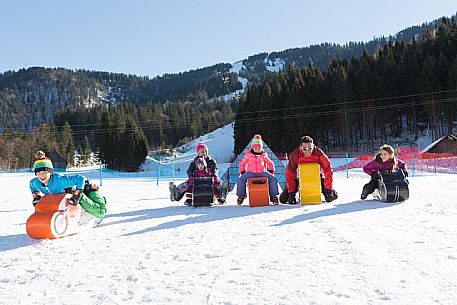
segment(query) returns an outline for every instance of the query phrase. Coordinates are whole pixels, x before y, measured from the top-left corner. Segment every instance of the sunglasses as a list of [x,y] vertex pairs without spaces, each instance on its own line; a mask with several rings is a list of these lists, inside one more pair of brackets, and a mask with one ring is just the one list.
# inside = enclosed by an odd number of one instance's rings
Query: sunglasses
[[312,148],[301,148],[305,151],[312,151]]

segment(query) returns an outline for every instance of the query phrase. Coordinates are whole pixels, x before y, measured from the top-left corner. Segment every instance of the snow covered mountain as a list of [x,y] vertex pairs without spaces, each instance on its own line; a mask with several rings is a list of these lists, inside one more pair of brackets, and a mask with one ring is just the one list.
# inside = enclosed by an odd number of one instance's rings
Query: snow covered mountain
[[[38,67],[0,73],[0,107],[5,114],[0,123],[0,130],[7,127],[30,131],[39,124],[45,122],[53,122],[53,114],[62,108],[72,106],[91,107],[108,104],[115,105],[125,102],[132,102],[139,105],[153,101],[161,102],[183,100],[193,95],[204,94],[208,97],[221,96],[230,99],[246,89],[248,82],[255,83],[261,82],[267,73],[274,74],[285,70],[289,64],[299,68],[311,63],[325,71],[332,58],[345,59],[360,55],[365,48],[371,54],[387,43],[389,39],[383,37],[367,42],[349,42],[345,45],[326,43],[274,52],[255,54],[234,63],[220,63],[210,66],[175,74],[167,74],[152,78],[148,77],[98,71],[79,70],[75,71],[61,68],[53,69]],[[398,32],[394,37],[408,41],[424,32],[428,26],[437,26],[440,20],[435,20],[430,23],[425,23],[420,26],[414,26]]]

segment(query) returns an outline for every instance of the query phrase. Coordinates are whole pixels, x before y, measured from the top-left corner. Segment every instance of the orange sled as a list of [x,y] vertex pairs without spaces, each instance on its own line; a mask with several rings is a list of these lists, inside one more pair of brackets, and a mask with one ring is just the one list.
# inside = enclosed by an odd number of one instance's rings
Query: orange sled
[[257,178],[249,178],[248,181],[249,201],[250,207],[269,206],[269,192],[268,177],[259,177]]
[[72,195],[68,194],[52,194],[43,196],[35,206],[35,213],[28,218],[26,225],[26,229],[27,233],[31,238],[40,239],[48,238],[53,239],[70,235],[77,232],[78,222],[81,216],[81,206],[68,205],[67,198]]

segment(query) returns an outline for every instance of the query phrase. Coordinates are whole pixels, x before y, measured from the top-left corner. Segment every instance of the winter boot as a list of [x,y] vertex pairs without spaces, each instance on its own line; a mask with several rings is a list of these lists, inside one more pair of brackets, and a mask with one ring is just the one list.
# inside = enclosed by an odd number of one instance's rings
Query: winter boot
[[176,186],[173,182],[171,182],[169,183],[170,199],[172,201],[177,201],[177,196],[178,192]]
[[365,200],[367,198],[368,194],[364,193],[362,193],[360,197],[361,200]]
[[220,199],[224,201],[225,202],[227,194],[228,188],[228,184],[225,182],[223,182],[221,186]]
[[184,204],[188,206],[192,206],[192,200],[193,199],[189,198],[185,200]]
[[270,199],[270,200],[274,205],[278,205],[279,201],[277,196],[272,196]]
[[281,193],[279,197],[279,201],[283,204],[287,203],[289,198],[289,195],[287,187],[285,187],[283,191]]
[[240,205],[242,204],[246,196],[245,195],[243,196],[239,196],[237,200],[237,204]]

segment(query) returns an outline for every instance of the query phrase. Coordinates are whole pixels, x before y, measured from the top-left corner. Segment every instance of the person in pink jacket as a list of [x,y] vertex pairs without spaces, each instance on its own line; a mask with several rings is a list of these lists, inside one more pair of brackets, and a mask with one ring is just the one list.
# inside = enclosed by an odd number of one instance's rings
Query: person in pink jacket
[[264,150],[263,152],[263,142],[260,135],[255,135],[251,145],[251,149],[246,152],[240,163],[239,169],[241,174],[237,181],[237,189],[236,193],[238,197],[237,201],[238,205],[241,205],[246,197],[246,183],[248,178],[263,177],[267,177],[269,182],[269,187],[270,201],[274,204],[278,204],[278,199],[277,197],[279,193],[278,188],[278,181],[274,174],[275,168],[273,163]]

